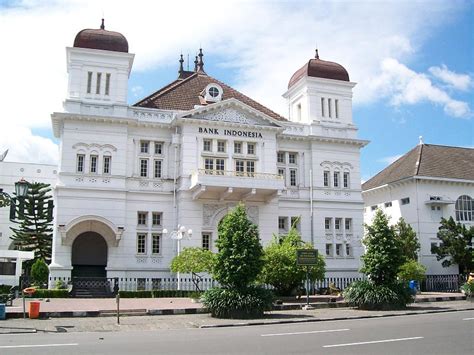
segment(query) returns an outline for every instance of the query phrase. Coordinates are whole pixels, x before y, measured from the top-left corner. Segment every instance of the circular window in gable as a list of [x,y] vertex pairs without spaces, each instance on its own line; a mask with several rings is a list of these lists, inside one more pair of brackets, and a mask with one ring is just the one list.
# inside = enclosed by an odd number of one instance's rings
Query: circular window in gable
[[220,93],[220,91],[217,87],[213,86],[211,86],[208,90],[209,95],[214,98],[218,97]]

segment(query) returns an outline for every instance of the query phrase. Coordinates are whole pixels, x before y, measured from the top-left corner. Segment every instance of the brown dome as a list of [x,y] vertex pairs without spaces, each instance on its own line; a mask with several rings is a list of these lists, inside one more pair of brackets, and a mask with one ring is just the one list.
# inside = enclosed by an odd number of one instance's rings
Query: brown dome
[[102,24],[100,29],[85,29],[79,32],[76,36],[74,42],[74,47],[95,49],[129,53],[128,52],[128,43],[125,37],[120,33],[112,31],[107,31],[104,26],[104,22],[102,19]]
[[328,79],[344,81],[349,81],[349,75],[345,68],[339,64],[334,62],[327,61],[319,59],[319,56],[316,50],[316,57],[313,59],[311,59],[295,72],[289,81],[288,88],[290,88],[304,76],[314,77]]

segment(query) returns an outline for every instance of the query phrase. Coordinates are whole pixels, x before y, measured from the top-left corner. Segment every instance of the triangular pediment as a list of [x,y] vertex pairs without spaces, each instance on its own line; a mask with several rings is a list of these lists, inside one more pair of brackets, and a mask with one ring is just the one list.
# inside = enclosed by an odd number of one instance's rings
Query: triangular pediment
[[181,115],[181,118],[188,119],[194,119],[206,121],[220,122],[256,126],[274,127],[277,128],[282,126],[277,121],[265,114],[235,99],[230,99],[210,105],[196,108]]

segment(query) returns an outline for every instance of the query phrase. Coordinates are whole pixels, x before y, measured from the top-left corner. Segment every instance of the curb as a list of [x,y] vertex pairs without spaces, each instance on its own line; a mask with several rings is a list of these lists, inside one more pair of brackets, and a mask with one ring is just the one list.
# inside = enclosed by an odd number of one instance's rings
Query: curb
[[474,307],[469,308],[461,309],[435,310],[413,312],[396,313],[377,315],[369,315],[349,317],[338,317],[323,319],[319,319],[315,318],[311,319],[302,319],[290,320],[272,321],[250,322],[243,322],[222,324],[210,325],[202,325],[198,328],[208,329],[206,328],[223,328],[232,327],[255,326],[269,325],[302,323],[323,322],[331,321],[352,320],[362,319],[379,318],[395,317],[402,316],[411,316],[427,314],[440,313],[448,313],[474,310]]

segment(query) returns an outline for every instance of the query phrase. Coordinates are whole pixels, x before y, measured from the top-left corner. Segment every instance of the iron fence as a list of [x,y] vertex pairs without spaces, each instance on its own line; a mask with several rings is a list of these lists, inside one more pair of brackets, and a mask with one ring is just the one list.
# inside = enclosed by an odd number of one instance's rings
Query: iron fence
[[421,282],[421,291],[428,292],[459,292],[460,287],[466,280],[465,276],[457,274],[449,274],[447,275],[426,275],[426,279]]

